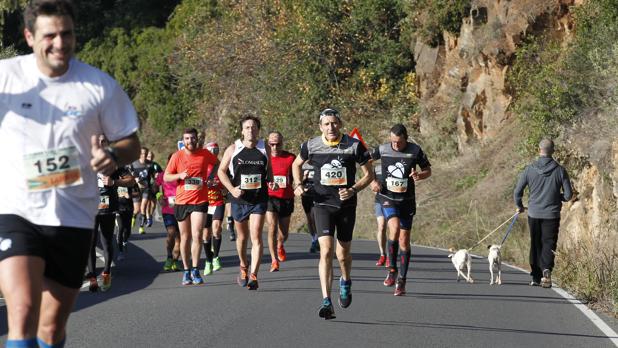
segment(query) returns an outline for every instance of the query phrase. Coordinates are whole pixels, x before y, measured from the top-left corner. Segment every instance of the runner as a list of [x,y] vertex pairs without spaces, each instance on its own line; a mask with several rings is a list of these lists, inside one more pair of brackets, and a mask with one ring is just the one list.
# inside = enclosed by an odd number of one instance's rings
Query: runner
[[160,187],[157,183],[156,179],[159,173],[163,172],[162,167],[158,163],[153,160],[155,156],[153,151],[149,150],[146,158],[148,163],[152,166],[153,172],[153,177],[151,185],[152,191],[152,196],[150,197],[146,207],[148,214],[151,218],[148,222],[146,226],[151,227],[153,222],[157,201],[157,195],[160,191]]
[[303,184],[305,191],[301,197],[301,201],[306,218],[308,231],[312,239],[309,251],[311,253],[315,253],[319,251],[319,247],[318,238],[315,227],[315,219],[312,211],[314,198],[313,181],[315,171],[314,167],[307,162],[302,165],[303,177]]
[[294,193],[292,187],[292,174],[291,167],[296,156],[284,150],[283,149],[283,137],[281,133],[275,131],[270,133],[268,137],[268,145],[271,151],[271,163],[273,179],[277,186],[276,190],[272,189],[273,184],[268,186],[268,203],[266,215],[266,219],[269,225],[268,232],[268,245],[271,257],[271,265],[270,272],[279,271],[279,262],[284,262],[286,259],[286,253],[284,247],[284,243],[288,237],[289,228],[291,215],[294,209]]
[[184,269],[182,284],[187,285],[192,283],[195,285],[202,284],[203,280],[198,269],[201,250],[202,233],[205,217],[208,207],[208,195],[204,182],[208,177],[215,166],[219,163],[216,157],[206,149],[197,148],[198,135],[196,128],[187,128],[183,133],[184,148],[174,153],[168,163],[164,177],[164,181],[169,182],[179,181],[176,193],[174,212],[179,225],[180,235],[180,248]]
[[[251,290],[258,290],[257,276],[262,256],[262,232],[268,197],[266,179],[269,165],[268,160],[271,151],[265,146],[264,141],[258,138],[260,127],[260,119],[254,116],[246,115],[240,121],[242,140],[238,140],[227,148],[224,154],[218,171],[218,175],[222,183],[231,194],[232,214],[237,231],[236,246],[240,262],[240,271],[237,280],[238,284]],[[248,266],[246,252],[248,235],[252,241],[250,275],[248,275]],[[228,167],[231,177],[227,175]]]
[[150,150],[146,147],[142,147],[139,159],[135,161],[131,164],[133,173],[134,176],[139,188],[141,196],[138,201],[140,202],[136,207],[140,215],[139,222],[139,234],[144,234],[145,232],[144,225],[152,226],[152,218],[148,209],[147,209],[150,199],[155,197],[155,193],[153,191],[153,185],[155,174],[153,166],[147,159],[147,155]]
[[[224,188],[216,174],[218,168],[214,168],[207,181],[208,199],[208,212],[204,229],[204,237],[203,241],[204,245],[204,250],[206,258],[204,271],[204,275],[210,275],[213,271],[217,271],[221,269],[221,262],[219,257],[219,253],[221,245],[221,241],[222,221],[225,207],[224,194]],[[218,144],[214,142],[206,144],[206,149],[216,156],[220,153]]]
[[134,208],[132,198],[134,188],[136,184],[130,170],[130,166],[124,166],[118,171],[119,178],[116,182],[118,199],[118,209],[116,223],[118,227],[117,242],[119,251],[117,259],[119,261],[125,260],[128,240],[131,234],[131,225]]
[[[178,185],[177,181],[165,182],[164,179],[164,171],[157,174],[156,180],[157,186],[161,188],[160,193],[158,193],[164,225],[167,233],[166,244],[166,260],[162,269],[167,272],[179,270],[178,263],[180,252],[180,234],[177,220],[174,215],[174,210],[176,194]],[[171,152],[168,157],[168,165],[173,154]]]
[[[95,219],[94,230],[94,234],[90,246],[86,277],[89,281],[89,290],[92,292],[109,290],[111,286],[111,265],[113,258],[113,241],[115,214],[118,209],[118,198],[116,182],[119,178],[119,172],[117,171],[110,176],[97,173],[97,184],[100,196],[98,207],[98,212]],[[101,275],[101,286],[97,283],[96,268],[96,248],[99,238],[99,234],[101,238],[101,244],[103,248],[104,266]],[[110,145],[104,135],[99,135],[99,144],[103,149]]]
[[[350,250],[356,215],[357,192],[365,188],[374,178],[369,161],[369,155],[364,145],[357,140],[341,133],[342,121],[337,110],[325,109],[320,113],[319,124],[322,135],[314,138],[302,144],[300,153],[292,165],[295,184],[295,194],[299,196],[307,191],[302,182],[302,165],[307,161],[315,167],[314,188],[314,205],[313,210],[320,247],[319,275],[323,299],[319,312],[319,316],[326,319],[334,318],[334,311],[330,297],[333,273],[332,266],[333,253],[335,252],[334,241],[335,231],[337,236],[336,254],[341,268],[339,303],[342,308],[348,308],[352,301],[350,272],[352,260]],[[363,176],[355,183],[357,162],[360,166]]]
[[[374,212],[376,217],[377,223],[377,232],[376,234],[380,256],[377,262],[376,261],[376,266],[384,266],[389,267],[389,262],[385,252],[386,240],[386,225],[384,216],[382,212],[382,208],[377,193],[374,202]],[[382,179],[382,175],[381,166],[379,165],[374,168],[375,181],[380,182]]]
[[[415,191],[415,182],[431,177],[431,166],[425,154],[419,145],[408,141],[407,129],[401,124],[395,124],[390,131],[390,142],[381,145],[373,151],[372,158],[381,160],[382,179],[380,181],[374,180],[371,184],[372,191],[376,192],[389,230],[389,238],[387,242],[389,263],[389,271],[383,283],[386,287],[396,285],[394,296],[401,296],[405,294],[406,279],[411,252],[410,247],[410,232],[414,216],[416,212]],[[401,249],[400,272],[397,278],[397,258],[400,247]],[[420,167],[420,172],[416,172],[416,166]]]
[[[0,202],[0,290],[5,298],[8,327],[6,347],[63,346],[66,340],[66,324],[82,284],[99,199],[96,183],[96,172],[110,176],[118,167],[136,159],[139,151],[138,124],[136,113],[128,97],[110,76],[74,58],[75,39],[74,24],[74,9],[71,2],[66,0],[29,1],[24,12],[24,33],[27,44],[33,49],[33,54],[0,60],[0,161],[3,167],[0,171],[0,180],[3,184],[3,197]],[[113,142],[110,148],[100,148],[98,134],[104,134]]]

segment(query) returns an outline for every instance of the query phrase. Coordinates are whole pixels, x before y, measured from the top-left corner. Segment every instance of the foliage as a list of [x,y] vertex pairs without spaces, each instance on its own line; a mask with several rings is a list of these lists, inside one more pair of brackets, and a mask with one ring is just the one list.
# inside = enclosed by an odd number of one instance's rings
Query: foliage
[[413,35],[418,36],[421,40],[434,46],[443,43],[443,32],[446,31],[458,34],[461,27],[463,18],[469,15],[471,7],[471,0],[411,0],[406,2],[407,22],[408,28]]
[[618,28],[615,24],[618,17],[618,7],[613,0],[602,0],[588,3],[575,10],[575,16],[577,25],[575,37],[565,48],[557,38],[543,34],[527,38],[526,42],[518,51],[510,81],[513,90],[517,95],[514,109],[526,125],[529,133],[524,147],[526,151],[533,153],[541,137],[546,136],[555,137],[560,134],[562,126],[585,114],[585,111],[616,103],[618,79]]

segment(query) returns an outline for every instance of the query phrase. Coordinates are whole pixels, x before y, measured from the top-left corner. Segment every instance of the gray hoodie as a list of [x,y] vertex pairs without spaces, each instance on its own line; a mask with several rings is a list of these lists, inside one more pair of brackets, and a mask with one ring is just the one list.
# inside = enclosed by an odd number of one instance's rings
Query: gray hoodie
[[529,189],[528,216],[533,218],[542,219],[553,219],[560,218],[560,214],[562,202],[570,201],[572,194],[572,190],[570,181],[566,170],[555,161],[552,157],[546,156],[541,156],[534,162],[527,166],[521,175],[514,191],[514,197],[515,203],[518,208],[523,208],[523,204],[522,199],[524,191],[527,185]]

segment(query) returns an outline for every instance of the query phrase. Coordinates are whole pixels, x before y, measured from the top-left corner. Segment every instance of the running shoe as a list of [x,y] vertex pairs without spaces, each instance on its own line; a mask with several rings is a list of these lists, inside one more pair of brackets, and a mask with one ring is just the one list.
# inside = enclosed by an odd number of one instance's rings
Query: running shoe
[[204,276],[209,275],[213,273],[213,263],[211,262],[207,262],[206,260],[204,270],[203,272]]
[[111,280],[112,282],[111,274],[109,273],[104,273],[106,272],[102,273],[102,283],[100,287],[101,291],[104,292],[108,291],[111,287]]
[[192,283],[190,271],[186,270],[185,270],[183,274],[182,281],[182,285],[191,285]]
[[176,272],[180,270],[181,269],[180,264],[181,263],[177,260],[172,260],[171,269],[172,272]]
[[388,257],[386,257],[385,265],[384,265],[386,268],[390,268],[391,264],[390,266],[390,261]]
[[146,221],[147,221],[146,224],[147,227],[151,227],[153,223],[153,221],[152,217],[148,217]]
[[320,318],[324,318],[325,320],[329,320],[335,318],[334,308],[333,307],[330,298],[324,298],[322,304],[319,309],[319,313],[318,313]]
[[347,281],[342,278],[340,278],[340,285],[339,304],[341,308],[345,308],[349,307],[352,301],[351,285],[352,283],[351,279],[347,280]]
[[394,294],[394,296],[402,296],[406,294],[406,290],[405,287],[406,283],[406,279],[399,277],[396,282],[396,286]]
[[240,267],[239,276],[238,274],[237,281],[238,285],[242,287],[246,287],[248,282],[248,280],[247,269],[243,267]]
[[279,262],[277,260],[273,260],[271,264],[270,271],[271,272],[275,272],[279,271]]
[[249,281],[247,284],[247,288],[250,290],[257,290],[259,286],[258,285],[257,275],[255,273],[251,273],[249,280]]
[[221,269],[222,268],[220,259],[219,257],[215,257],[213,260],[213,271],[217,271]]
[[192,283],[195,285],[199,285],[205,283],[200,275],[199,271],[197,268],[193,268],[191,272]]
[[145,230],[143,226],[140,226],[138,230],[139,232],[139,234],[145,234]]
[[541,279],[540,285],[544,288],[550,288],[552,287],[551,272],[549,269],[545,269],[544,271],[543,269],[543,276]]
[[173,261],[171,258],[167,258],[164,264],[163,269],[165,272],[169,272],[172,271],[172,267]]
[[309,250],[310,253],[317,253],[319,250],[319,245],[317,240],[315,240],[311,242],[311,246]]
[[283,246],[282,244],[282,246],[277,248],[277,252],[278,260],[281,262],[285,262],[286,258],[286,252]]
[[117,258],[117,261],[123,261],[125,258],[125,253],[123,251],[119,251]]
[[387,259],[385,255],[381,255],[376,263],[376,266],[384,266],[386,262]]
[[89,278],[88,276],[89,286],[89,291],[92,292],[97,292],[99,289],[99,287],[97,279],[95,276],[90,276]]
[[390,269],[387,276],[383,283],[384,285],[385,286],[390,287],[394,285],[395,285],[397,277],[397,272],[398,271]]

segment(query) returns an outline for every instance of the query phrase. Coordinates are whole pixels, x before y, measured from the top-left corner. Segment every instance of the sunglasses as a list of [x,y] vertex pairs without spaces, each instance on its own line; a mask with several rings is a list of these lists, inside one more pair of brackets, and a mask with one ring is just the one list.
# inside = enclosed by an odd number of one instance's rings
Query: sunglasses
[[279,143],[270,143],[268,144],[272,147],[279,147],[283,144]]

